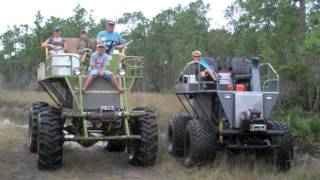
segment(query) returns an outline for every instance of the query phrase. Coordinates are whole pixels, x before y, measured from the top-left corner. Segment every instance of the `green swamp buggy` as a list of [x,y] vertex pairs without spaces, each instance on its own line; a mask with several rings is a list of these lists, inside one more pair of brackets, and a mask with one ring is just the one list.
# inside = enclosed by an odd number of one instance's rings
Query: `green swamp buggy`
[[[40,85],[48,94],[57,105],[54,107],[45,102],[33,102],[30,108],[29,125],[29,148],[32,153],[37,153],[37,164],[39,169],[56,169],[62,166],[63,160],[63,145],[65,141],[74,141],[85,147],[93,146],[97,141],[105,141],[105,149],[109,151],[125,151],[128,155],[128,159],[132,164],[142,166],[150,166],[154,164],[156,159],[158,138],[157,133],[157,126],[154,113],[149,108],[138,107],[129,110],[128,103],[128,94],[137,79],[143,78],[143,57],[126,57],[125,61],[126,65],[126,70],[121,62],[120,64],[118,54],[114,53],[110,55],[111,60],[109,70],[111,70],[118,79],[120,84],[125,88],[125,92],[120,94],[113,85],[109,81],[97,78],[86,92],[81,90],[87,77],[84,67],[80,66],[80,61],[78,55],[69,53],[62,55],[48,56],[45,62],[40,64],[38,70],[38,81]],[[66,38],[67,44],[75,44],[77,38]],[[74,48],[67,52],[76,52]]]
[[231,63],[229,72],[219,72],[219,61],[212,58],[205,58],[207,62],[215,67],[215,72],[217,72],[218,81],[216,82],[198,76],[200,68],[198,64],[188,64],[183,70],[176,86],[176,94],[187,113],[186,115],[179,114],[175,115],[169,120],[168,137],[168,150],[172,155],[184,155],[184,165],[188,167],[199,165],[214,161],[218,150],[224,147],[232,154],[237,154],[243,151],[255,153],[259,157],[264,157],[269,158],[281,169],[286,170],[290,168],[293,157],[293,140],[290,130],[286,124],[278,121],[271,120],[269,116],[279,94],[279,78],[277,73],[270,63],[260,64],[260,57],[251,57],[253,58],[233,59]]

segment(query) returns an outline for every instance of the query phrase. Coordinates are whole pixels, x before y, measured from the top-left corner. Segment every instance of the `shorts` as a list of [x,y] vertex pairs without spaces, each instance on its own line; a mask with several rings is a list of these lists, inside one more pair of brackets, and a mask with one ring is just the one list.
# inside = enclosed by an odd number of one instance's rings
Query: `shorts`
[[[95,69],[93,69],[89,71],[89,76],[94,77],[95,77],[95,78],[99,76],[99,71]],[[103,78],[105,79],[109,79],[113,74],[113,73],[107,70],[106,71],[105,69]]]

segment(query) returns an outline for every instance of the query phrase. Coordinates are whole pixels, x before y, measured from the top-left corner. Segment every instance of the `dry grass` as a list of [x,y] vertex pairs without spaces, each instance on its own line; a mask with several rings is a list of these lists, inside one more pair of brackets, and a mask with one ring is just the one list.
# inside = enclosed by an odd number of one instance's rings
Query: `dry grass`
[[157,113],[158,119],[157,118],[160,135],[159,152],[157,165],[155,166],[156,170],[160,172],[164,179],[198,180],[213,179],[227,179],[254,180],[258,179],[263,180],[275,179],[284,180],[300,180],[311,179],[309,180],[320,179],[320,173],[318,169],[320,166],[320,160],[311,157],[307,155],[297,156],[294,167],[289,172],[285,173],[279,172],[275,167],[268,163],[263,161],[257,161],[253,155],[242,155],[234,157],[228,155],[223,151],[218,154],[216,162],[214,164],[199,168],[187,169],[181,165],[181,159],[177,159],[168,154],[166,150],[166,135],[167,123],[170,116],[176,113],[184,113],[183,108],[176,97],[174,95],[158,94],[151,94],[135,93],[130,96],[130,107],[141,106],[149,107]]
[[[303,180],[307,179],[314,180],[320,179],[320,160],[316,158],[303,154],[297,155],[293,168],[287,173],[280,172],[270,164],[262,161],[257,161],[253,155],[242,155],[234,157],[228,155],[223,151],[218,153],[216,162],[205,167],[188,169],[181,165],[181,159],[177,159],[169,155],[166,150],[166,132],[168,119],[173,113],[183,112],[183,108],[174,95],[134,93],[130,95],[130,107],[135,107],[139,106],[148,107],[155,111],[158,118],[159,136],[159,150],[157,164],[152,168],[147,170],[139,169],[133,169],[129,166],[121,167],[117,167],[123,159],[117,160],[107,159],[114,155],[109,155],[102,153],[95,153],[84,156],[82,152],[70,152],[74,149],[69,150],[69,152],[65,152],[65,165],[60,171],[52,172],[40,173],[41,177],[47,179],[81,179],[85,178],[94,179],[118,179],[121,175],[122,170],[127,171],[124,174],[135,172],[139,174],[149,174],[145,171],[153,172],[155,175],[153,179],[177,179],[186,180],[190,179],[195,180],[218,179],[263,180],[275,179],[284,180]],[[21,146],[25,140],[26,130],[8,125],[0,124],[0,157],[1,164],[0,167],[0,177],[12,177],[12,173],[18,173],[13,165],[18,163],[9,162],[8,157],[16,154],[15,146]],[[37,99],[47,100],[48,99],[44,93],[22,92],[0,92],[0,102],[5,104],[14,105],[18,104],[24,106]],[[108,170],[100,172],[101,166],[105,166]],[[36,175],[30,175],[27,177],[39,177]],[[34,164],[30,169],[37,169]],[[39,171],[35,170],[33,173],[39,174]],[[87,151],[83,151],[86,155]],[[113,178],[116,172],[115,178]]]
[[1,90],[0,91],[0,106],[6,106],[23,107],[33,102],[34,101],[44,101],[48,102],[52,104],[53,103],[49,96],[44,92],[30,91],[13,91],[5,90],[7,91]]

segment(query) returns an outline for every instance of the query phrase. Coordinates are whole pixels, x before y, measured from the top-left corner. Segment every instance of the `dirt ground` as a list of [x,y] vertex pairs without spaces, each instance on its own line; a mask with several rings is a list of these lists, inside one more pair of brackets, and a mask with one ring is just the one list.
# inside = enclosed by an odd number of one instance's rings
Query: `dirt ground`
[[168,118],[173,114],[182,110],[182,108],[174,96],[170,95],[152,94],[135,94],[131,99],[131,106],[144,106],[149,107],[156,111],[159,133],[159,144],[157,160],[155,166],[150,168],[144,168],[132,166],[127,161],[127,156],[123,153],[116,153],[106,152],[100,143],[89,148],[84,148],[74,143],[65,143],[64,148],[64,160],[62,169],[54,171],[39,171],[37,168],[36,155],[29,152],[27,146],[27,119],[22,117],[23,108],[4,108],[0,109],[0,180],[9,180],[13,179],[24,180],[117,180],[127,179],[134,180],[210,180],[214,179],[223,180],[268,180],[272,179],[283,180],[320,180],[320,159],[306,154],[296,154],[294,164],[292,169],[286,173],[280,172],[273,166],[265,162],[257,161],[254,155],[242,155],[234,157],[229,155],[223,151],[219,152],[215,163],[199,168],[186,168],[181,165],[181,159],[177,159],[169,155],[166,149],[166,133]]
[[[26,135],[27,135],[27,127],[14,127],[11,125],[3,125],[2,123],[0,130],[3,130],[0,132],[2,139],[0,142],[1,146],[0,159],[0,179],[36,180],[53,179],[81,180],[96,179],[106,179],[111,180],[126,179],[130,180],[151,179],[162,179],[158,171],[153,168],[144,168],[132,166],[127,161],[127,156],[123,153],[116,153],[106,152],[103,148],[102,144],[98,144],[89,148],[83,148],[75,143],[64,143],[64,159],[63,168],[56,171],[40,171],[37,169],[36,158],[36,154],[32,154],[28,151]],[[10,130],[11,134],[3,134],[4,131]],[[10,138],[11,140],[6,140],[6,138]]]

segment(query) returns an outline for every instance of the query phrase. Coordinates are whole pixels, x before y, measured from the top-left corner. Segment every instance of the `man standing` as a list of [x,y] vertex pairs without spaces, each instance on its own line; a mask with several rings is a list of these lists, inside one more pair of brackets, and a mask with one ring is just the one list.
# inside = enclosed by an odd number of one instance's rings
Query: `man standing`
[[117,49],[118,49],[120,53],[123,53],[124,46],[124,42],[119,33],[115,32],[114,33],[115,23],[114,21],[108,21],[106,25],[106,30],[102,31],[99,32],[97,36],[97,41],[99,44],[102,40],[104,42],[107,54],[109,54],[112,50]]

